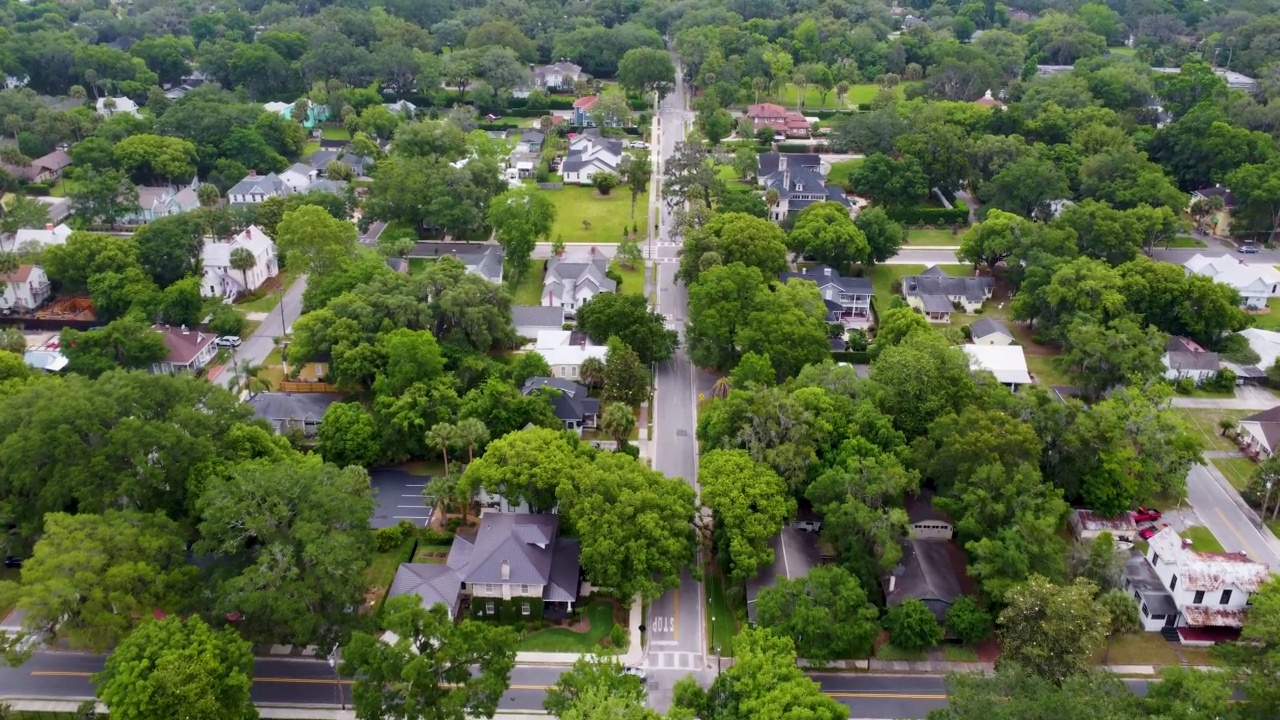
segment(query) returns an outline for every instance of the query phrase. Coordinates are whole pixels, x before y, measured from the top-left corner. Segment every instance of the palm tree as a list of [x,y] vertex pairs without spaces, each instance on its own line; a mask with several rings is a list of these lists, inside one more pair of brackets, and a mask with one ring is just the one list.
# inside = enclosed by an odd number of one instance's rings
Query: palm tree
[[770,208],[770,212],[779,203],[780,199],[779,191],[775,188],[769,188],[766,192],[764,198],[766,205]]
[[92,69],[89,69],[84,72],[84,80],[89,86],[93,88],[95,100],[99,98],[98,79],[98,75],[96,71]]
[[844,99],[851,85],[846,81],[841,80],[835,87],[835,89],[837,96],[838,103],[842,108],[844,105]]
[[220,192],[216,186],[210,183],[203,183],[197,187],[196,193],[199,204],[203,208],[211,208],[217,205],[221,201],[221,196]]
[[600,419],[600,426],[603,432],[617,443],[620,448],[625,443],[636,426],[636,418],[630,407],[623,403],[611,403],[605,407]]
[[767,82],[763,77],[757,76],[751,80],[751,88],[754,94],[754,99],[755,103],[759,103],[759,95],[767,86]]
[[490,434],[484,422],[477,418],[462,418],[455,425],[459,435],[459,445],[467,447],[468,453],[468,464],[474,460],[474,451],[476,447],[485,445],[490,440]]
[[68,97],[79,100],[83,100],[87,98],[87,94],[85,88],[81,85],[76,84],[70,87],[68,91]]
[[242,271],[243,286],[245,293],[250,290],[247,278],[247,270],[255,267],[257,263],[256,257],[250,249],[243,247],[237,247],[231,251],[229,258],[230,266],[234,269]]
[[1226,418],[1224,417],[1218,421],[1218,426],[1223,436],[1224,436],[1235,431],[1237,423],[1230,418]]
[[726,397],[732,389],[732,382],[729,376],[723,376],[715,382],[711,390],[712,397],[721,399]]
[[430,428],[425,435],[425,442],[440,448],[444,464],[445,475],[449,474],[449,460],[448,453],[450,449],[457,446],[460,435],[457,426],[450,423],[437,423]]
[[579,372],[581,381],[590,388],[597,388],[603,385],[605,366],[604,362],[598,358],[591,357],[584,360],[581,365]]
[[238,383],[237,390],[246,391],[251,395],[255,395],[261,392],[271,392],[272,386],[269,378],[264,377],[266,366],[258,364],[254,364],[249,361],[243,361],[237,369]]

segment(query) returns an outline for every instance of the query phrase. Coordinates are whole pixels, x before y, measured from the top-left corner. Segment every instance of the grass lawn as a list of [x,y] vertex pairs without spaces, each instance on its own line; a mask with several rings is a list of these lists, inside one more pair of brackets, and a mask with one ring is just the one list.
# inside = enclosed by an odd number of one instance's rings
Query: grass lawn
[[1116,636],[1111,639],[1109,653],[1104,645],[1094,656],[1094,662],[1098,664],[1119,665],[1178,665],[1178,658],[1171,645],[1158,633],[1138,632]]
[[1208,248],[1206,243],[1193,237],[1187,236],[1178,236],[1168,244],[1167,248]]
[[715,166],[717,177],[727,182],[731,182],[739,179],[737,171],[730,165],[726,164],[720,164]]
[[428,260],[426,258],[412,257],[407,259],[411,275],[415,275],[420,273],[426,269]]
[[1053,356],[1027,354],[1026,358],[1028,370],[1033,376],[1038,384],[1054,386],[1071,385],[1069,378],[1056,364]]
[[1273,298],[1268,301],[1268,312],[1264,313],[1251,314],[1254,327],[1267,330],[1280,330],[1280,298]]
[[610,263],[610,268],[620,275],[622,279],[619,288],[620,294],[630,294],[643,295],[644,289],[644,278],[645,266],[642,264],[637,265],[634,269],[629,270],[623,267],[616,261]]
[[[854,106],[862,104],[870,104],[875,98],[881,88],[880,85],[872,83],[851,85],[846,96],[847,103]],[[905,98],[905,86],[901,83],[893,88],[899,99]]]
[[[842,109],[847,106],[842,104],[837,98],[834,89],[827,93],[825,106],[822,101],[820,88],[814,86],[809,86],[805,89],[803,106],[799,111],[803,113],[814,110],[827,109]],[[799,86],[789,83],[782,87],[778,96],[773,98],[772,101],[782,105],[792,111],[796,110],[796,106],[799,93]]]
[[[917,275],[928,268],[924,265],[886,265],[882,264],[873,266],[867,274],[873,284],[877,313],[887,309],[892,298],[901,294],[893,291],[892,287],[894,282],[907,275]],[[966,275],[971,273],[972,269],[970,265],[943,265],[939,266],[949,274]]]
[[380,606],[400,564],[409,562],[415,539],[408,539],[397,548],[386,552],[377,552],[373,554],[370,566],[365,570],[364,577],[366,586],[369,590],[366,595],[366,601]]
[[968,646],[951,644],[944,644],[942,647],[944,659],[949,662],[979,662],[979,657],[976,650]]
[[1181,653],[1192,666],[1217,666],[1221,664],[1211,652],[1211,648],[1203,647],[1194,647],[1184,646]]
[[923,661],[928,660],[928,656],[927,652],[920,652],[908,651],[897,647],[891,644],[886,643],[877,650],[875,657],[881,660],[890,661]]
[[[270,312],[276,308],[283,294],[282,290],[273,290],[258,299],[238,304],[235,307],[243,312]],[[275,278],[279,282],[279,286],[284,291],[291,287],[298,275],[297,271],[285,269]]]
[[607,196],[600,196],[593,187],[566,185],[563,189],[543,191],[556,207],[557,215],[550,237],[561,238],[567,243],[590,243],[613,244],[621,241],[624,229],[644,227],[648,221],[648,192],[642,194],[637,198],[635,218],[631,217],[631,193],[627,187],[616,188]]
[[1188,526],[1182,534],[1183,539],[1190,539],[1194,550],[1200,552],[1222,552],[1225,550],[1218,540],[1208,528],[1203,526]]
[[846,187],[850,175],[855,168],[864,161],[860,158],[856,158],[837,162],[832,164],[827,178],[828,184],[832,184]]
[[924,246],[959,246],[962,234],[954,234],[950,229],[940,228],[923,228],[915,229],[906,229],[905,245]]
[[331,140],[348,141],[352,139],[351,133],[344,127],[332,127],[326,126],[321,128],[321,137],[326,140]]
[[1137,49],[1125,46],[1113,47],[1107,49],[1106,53],[1112,55],[1119,55],[1132,57],[1136,54],[1136,50]]
[[304,158],[308,158],[313,154],[321,149],[320,141],[312,140],[305,143],[300,154]]
[[511,289],[513,305],[530,305],[537,306],[541,304],[542,280],[547,260],[532,260],[528,271],[519,285]]
[[614,624],[613,603],[606,601],[598,600],[589,604],[584,610],[585,616],[589,619],[590,625],[586,632],[581,633],[561,628],[548,628],[531,633],[519,641],[516,650],[531,652],[561,652],[584,653],[601,651],[600,640],[608,636]]
[[1233,440],[1222,435],[1218,425],[1219,421],[1225,418],[1236,421],[1252,411],[1199,408],[1183,408],[1173,407],[1173,411],[1180,416],[1187,427],[1193,434],[1199,435],[1204,442],[1207,449],[1227,451],[1236,450],[1237,446]]
[[53,197],[65,197],[72,191],[74,184],[69,179],[62,179],[50,189],[49,195]]
[[449,551],[449,547],[445,545],[431,545],[419,544],[413,556],[411,562],[415,563],[434,564],[444,564]]
[[1251,459],[1240,457],[1242,458],[1212,458],[1211,462],[1228,480],[1237,490],[1243,490],[1249,485],[1256,473],[1257,466]]
[[737,632],[737,623],[734,614],[728,605],[723,578],[717,571],[707,574],[707,589],[710,608],[707,620],[710,625],[709,640],[712,652],[724,657],[733,657],[732,647],[733,639]]

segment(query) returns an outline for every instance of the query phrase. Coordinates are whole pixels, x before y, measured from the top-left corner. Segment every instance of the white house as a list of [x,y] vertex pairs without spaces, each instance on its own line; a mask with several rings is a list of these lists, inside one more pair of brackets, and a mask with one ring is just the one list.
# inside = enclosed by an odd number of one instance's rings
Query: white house
[[27,243],[35,243],[41,247],[64,244],[72,233],[72,229],[64,224],[55,225],[47,224],[44,228],[36,229],[20,229],[15,233],[13,245],[14,249],[20,248]]
[[959,347],[968,354],[971,371],[987,371],[992,373],[999,382],[1013,389],[1032,382],[1027,366],[1023,349],[1018,346],[980,345],[966,344]]
[[577,253],[571,258],[556,256],[548,259],[543,282],[542,305],[549,307],[560,307],[570,311],[576,310],[599,293],[616,291],[617,283],[606,276],[609,260],[592,248],[589,254]]
[[244,204],[254,204],[262,202],[271,197],[283,197],[291,193],[291,187],[282,180],[280,176],[274,173],[261,176],[251,170],[247,176],[227,190],[227,200],[231,205]]
[[1188,338],[1174,336],[1169,339],[1162,361],[1166,369],[1164,377],[1172,382],[1186,378],[1191,379],[1198,385],[1216,375],[1219,371],[1220,361],[1217,353],[1209,352]]
[[1014,343],[1014,337],[1009,329],[1001,322],[988,318],[983,318],[969,325],[972,342],[977,345],[997,345],[1006,346]]
[[40,265],[22,264],[12,272],[0,275],[0,282],[4,283],[3,293],[0,297],[0,309],[7,311],[32,311],[48,300],[51,295],[51,285],[47,275]]
[[96,111],[100,116],[108,118],[117,114],[127,114],[137,117],[141,117],[138,106],[135,102],[126,97],[117,97],[113,98],[106,97],[100,98],[96,101]]
[[296,163],[277,175],[281,181],[295,193],[304,192],[319,178],[320,171],[310,165],[303,163]]
[[601,138],[596,132],[586,132],[572,139],[567,155],[560,167],[565,183],[584,185],[590,185],[592,176],[598,172],[607,172],[618,173],[624,153],[622,140]]
[[811,268],[805,268],[795,272],[782,272],[778,278],[783,284],[793,279],[804,280],[816,283],[825,303],[828,314],[828,322],[852,328],[869,327],[871,320],[871,302],[874,292],[870,279],[861,277],[845,277],[832,268],[824,265],[818,265]]
[[1238,437],[1243,451],[1256,458],[1264,459],[1273,455],[1280,444],[1280,406],[1241,418],[1239,422],[1239,433]]
[[1248,309],[1262,309],[1266,307],[1269,299],[1280,294],[1280,273],[1270,264],[1247,264],[1228,255],[1215,257],[1197,254],[1183,265],[1188,273],[1206,276],[1235,289],[1240,293],[1242,302],[1241,307]]
[[[279,273],[275,244],[262,229],[251,225],[229,242],[221,242],[207,237],[202,253],[202,262],[204,273],[201,284],[201,294],[207,297],[221,297],[230,299],[242,292],[251,292],[257,289],[269,278]],[[231,255],[238,248],[245,248],[253,254],[255,261],[254,266],[246,270],[232,268]]]
[[992,295],[995,282],[989,277],[965,276],[951,276],[934,264],[919,275],[902,277],[901,284],[903,297],[910,306],[922,312],[930,322],[949,323],[951,315],[958,308],[969,314],[975,314]]
[[1206,635],[1215,631],[1240,628],[1245,622],[1249,598],[1271,575],[1268,565],[1253,561],[1241,553],[1212,553],[1192,551],[1172,528],[1164,528],[1151,538],[1142,564],[1131,558],[1124,568],[1125,590],[1133,593],[1140,607],[1142,626],[1149,632],[1175,627],[1182,642],[1192,644],[1203,642]]
[[580,367],[587,358],[596,358],[603,362],[607,352],[607,347],[592,344],[585,334],[576,331],[554,330],[545,330],[538,333],[534,350],[544,357],[551,369],[551,375],[555,378],[565,378],[575,380],[580,377]]

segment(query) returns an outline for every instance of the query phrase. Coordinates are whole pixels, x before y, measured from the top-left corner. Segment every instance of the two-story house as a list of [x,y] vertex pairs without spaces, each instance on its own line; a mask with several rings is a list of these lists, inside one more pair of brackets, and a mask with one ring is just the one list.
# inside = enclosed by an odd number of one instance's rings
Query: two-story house
[[27,228],[19,229],[14,235],[12,249],[18,249],[26,245],[42,248],[54,245],[63,245],[74,231],[64,223],[56,225],[49,223],[43,228]]
[[617,282],[607,276],[608,259],[592,248],[588,255],[576,250],[566,255],[554,256],[548,259],[543,280],[542,305],[548,307],[560,307],[573,312],[601,292],[616,292]]
[[284,197],[291,193],[291,188],[275,173],[259,176],[254,170],[250,170],[248,176],[227,190],[226,196],[229,203],[233,205],[260,203],[271,197]]
[[1193,551],[1172,528],[1165,527],[1151,538],[1145,555],[1134,549],[1124,568],[1124,589],[1133,594],[1140,607],[1140,620],[1145,631],[1162,632],[1168,638],[1190,644],[1209,644],[1234,636],[1245,622],[1251,595],[1271,576],[1269,566],[1254,561],[1241,553],[1213,553]]
[[811,125],[808,119],[800,113],[789,111],[781,105],[769,103],[761,103],[748,106],[747,116],[752,122],[753,130],[758,132],[761,128],[768,127],[772,129],[778,134],[787,137],[808,137],[811,130]]
[[[203,277],[201,283],[201,294],[207,297],[233,298],[244,292],[251,292],[259,288],[268,278],[275,277],[279,271],[275,244],[264,231],[252,224],[229,242],[222,242],[212,238],[206,238],[202,254]],[[233,267],[233,255],[237,249],[246,249],[254,258],[253,266],[244,269]]]
[[766,190],[776,190],[778,200],[769,210],[771,221],[780,222],[792,213],[796,213],[815,203],[831,201],[839,203],[852,210],[854,205],[841,187],[827,184],[817,155],[768,152],[760,155],[758,159],[757,183]]
[[34,310],[45,303],[51,296],[51,282],[43,269],[40,265],[24,264],[18,266],[14,271],[0,275],[0,282],[3,282],[3,293],[0,297],[0,310],[23,312]]
[[1260,310],[1266,308],[1269,300],[1280,295],[1280,272],[1271,264],[1249,264],[1225,254],[1217,257],[1197,254],[1184,264],[1187,273],[1205,276],[1236,289],[1240,293],[1242,309]]
[[577,380],[580,376],[582,362],[589,358],[594,358],[604,362],[608,349],[604,346],[592,344],[584,333],[564,330],[545,330],[538,333],[533,351],[543,356],[550,367],[552,376],[563,379]]
[[161,217],[181,214],[199,209],[200,205],[197,193],[199,185],[198,179],[194,179],[191,183],[185,186],[137,186],[138,196],[138,210],[127,214],[120,221],[127,225],[144,224]]
[[527,380],[522,388],[522,394],[528,396],[538,392],[547,392],[550,396],[551,404],[556,415],[564,424],[565,429],[581,434],[583,429],[593,429],[597,427],[600,410],[600,402],[598,398],[589,397],[589,388],[570,381],[551,377],[535,377]]
[[279,174],[280,180],[293,192],[297,193],[304,192],[312,186],[319,178],[321,170],[308,164],[299,162],[294,164]]
[[794,272],[785,272],[780,274],[780,281],[784,283],[792,279],[806,280],[816,283],[828,310],[828,322],[841,324],[847,327],[867,327],[871,321],[871,300],[874,293],[871,282],[868,278],[856,277],[846,277],[824,264]]
[[621,140],[600,137],[597,131],[587,131],[573,138],[561,167],[564,182],[573,184],[590,185],[594,174],[598,172],[619,173],[624,152]]
[[552,93],[571,93],[578,82],[589,80],[590,76],[582,70],[581,66],[563,60],[549,65],[530,65],[530,80],[513,89],[512,95],[517,98],[525,98],[534,90],[542,90]]
[[559,515],[485,512],[480,519],[480,526],[473,539],[462,535],[456,537],[444,564],[401,564],[388,595],[417,595],[425,606],[443,604],[454,618],[461,614],[463,604],[469,600],[471,617],[495,618],[503,622],[537,620],[546,616],[563,617],[573,610],[581,588],[580,545],[576,539],[559,537]]
[[572,109],[572,124],[576,126],[583,127],[594,125],[596,124],[590,115],[598,98],[595,94],[576,99],[573,104]]
[[994,281],[989,277],[951,276],[935,264],[917,276],[904,276],[901,281],[903,297],[910,306],[921,311],[930,322],[948,323],[957,307],[969,314],[974,314],[980,309],[985,301],[991,298],[994,288]]

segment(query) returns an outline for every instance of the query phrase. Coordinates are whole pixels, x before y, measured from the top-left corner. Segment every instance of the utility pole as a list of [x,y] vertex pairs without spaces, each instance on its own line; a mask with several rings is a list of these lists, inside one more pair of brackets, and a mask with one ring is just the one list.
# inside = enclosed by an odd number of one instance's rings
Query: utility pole
[[334,669],[335,676],[335,691],[339,699],[342,710],[346,710],[345,701],[345,697],[343,693],[339,670],[340,648],[336,644],[327,659],[329,666]]

